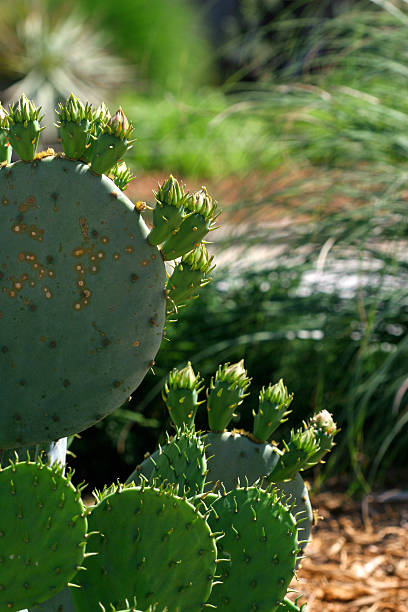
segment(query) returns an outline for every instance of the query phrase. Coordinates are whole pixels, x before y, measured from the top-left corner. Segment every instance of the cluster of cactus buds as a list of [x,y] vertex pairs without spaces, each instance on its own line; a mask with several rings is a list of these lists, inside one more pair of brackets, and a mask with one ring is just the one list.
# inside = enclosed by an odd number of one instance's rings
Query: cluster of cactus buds
[[[66,156],[70,159],[83,161],[90,164],[93,171],[98,174],[107,174],[123,156],[130,147],[133,142],[130,138],[133,131],[133,127],[120,107],[112,117],[105,104],[94,110],[88,102],[84,104],[77,96],[71,94],[64,104],[60,103],[56,109],[59,138]],[[45,128],[40,125],[43,117],[40,116],[41,108],[36,108],[35,104],[23,94],[18,101],[10,105],[7,113],[0,107],[0,131],[7,136],[7,141],[23,161],[32,161],[36,154],[40,133]]]
[[[208,193],[205,187],[197,192],[191,194],[186,192],[184,187],[171,174],[169,179],[162,184],[158,186],[158,190],[154,192],[156,200],[156,206],[153,212],[153,226],[148,238],[149,242],[153,245],[160,245],[164,260],[174,260],[193,250],[204,246],[204,239],[210,230],[215,229],[215,221],[219,214],[216,204]],[[208,261],[198,263],[198,257],[196,256],[195,266],[207,267]]]

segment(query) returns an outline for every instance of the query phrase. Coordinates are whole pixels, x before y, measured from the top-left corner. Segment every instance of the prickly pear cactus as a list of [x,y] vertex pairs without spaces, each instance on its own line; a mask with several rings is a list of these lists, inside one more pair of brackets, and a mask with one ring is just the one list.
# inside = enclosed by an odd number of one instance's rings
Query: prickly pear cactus
[[41,463],[27,462],[21,462],[11,465],[0,472],[0,494],[1,504],[0,527],[0,609],[15,611],[38,604],[64,588],[69,580],[76,574],[84,559],[87,522],[79,491],[75,490],[70,481],[70,476],[65,479],[59,467],[47,467]]
[[220,564],[220,583],[214,587],[210,602],[223,610],[255,610],[269,612],[275,611],[285,595],[294,570],[298,551],[296,522],[291,513],[290,506],[284,505],[274,491],[269,492],[256,487],[234,489],[220,496],[210,504],[213,511],[209,515],[208,520],[213,531],[222,531],[224,536],[219,542],[219,555],[228,561]]
[[132,203],[107,177],[95,175],[85,164],[51,155],[30,163],[17,162],[0,168],[0,339],[0,364],[2,375],[0,418],[0,448],[27,446],[45,440],[57,439],[84,429],[121,405],[139,384],[150,367],[160,345],[165,317],[164,287],[166,276],[160,253],[146,241],[147,227]]
[[237,432],[231,432],[215,433],[211,432],[207,433],[205,439],[207,456],[212,458],[208,462],[208,468],[207,481],[213,485],[218,481],[223,483],[227,490],[233,489],[239,484],[253,484],[259,479],[273,471],[279,459],[278,450],[273,445],[256,443],[247,436]]
[[[57,110],[59,135],[65,153],[55,154],[53,150],[36,153],[42,117],[32,101],[23,96],[6,111],[0,104],[0,369],[2,382],[0,408],[0,449],[23,447],[58,439],[85,429],[123,404],[151,367],[162,339],[165,321],[168,277],[162,260],[182,256],[199,247],[218,214],[216,205],[206,191],[190,194],[172,176],[156,194],[158,212],[155,216],[155,226],[149,231],[140,214],[147,204],[139,202],[134,205],[122,192],[133,177],[120,160],[134,141],[130,137],[134,129],[121,108],[112,116],[104,103],[95,111],[72,94]],[[167,204],[178,211],[178,220],[166,240],[160,228],[168,229]],[[11,145],[24,161],[10,162]],[[185,212],[179,197],[190,206]],[[210,279],[202,279],[201,286]]]
[[184,492],[190,496],[203,492],[207,471],[207,463],[205,455],[205,447],[200,435],[197,434],[185,426],[184,430],[179,430],[175,436],[171,440],[169,439],[167,444],[160,448],[158,453],[154,459],[150,458],[154,465],[151,477],[151,481],[174,483],[178,492],[181,496]]
[[169,612],[183,611],[196,611],[209,597],[215,572],[217,551],[215,540],[205,519],[189,501],[173,494],[171,488],[131,487],[109,490],[94,509],[89,517],[89,528],[99,533],[91,538],[92,548],[99,554],[86,559],[87,572],[79,572],[75,579],[80,588],[71,590],[76,612],[86,612],[97,609],[98,601],[108,610],[111,603],[116,607],[124,606],[126,598],[136,596],[138,605],[143,609],[156,603],[160,611],[167,605]]

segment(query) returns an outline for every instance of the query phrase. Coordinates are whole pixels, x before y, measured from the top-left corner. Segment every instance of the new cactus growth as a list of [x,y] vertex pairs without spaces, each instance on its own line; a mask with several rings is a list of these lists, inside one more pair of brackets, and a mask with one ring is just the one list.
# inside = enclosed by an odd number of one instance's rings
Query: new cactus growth
[[58,120],[57,125],[60,139],[66,156],[75,160],[80,160],[85,151],[89,139],[89,131],[93,118],[92,107],[87,102],[85,105],[72,93],[64,105],[60,103],[57,112]]
[[46,128],[39,126],[43,117],[40,114],[41,108],[37,109],[33,102],[23,94],[18,101],[10,106],[7,116],[9,126],[8,135],[9,141],[15,151],[23,161],[29,161],[33,160],[37,149],[40,132]]
[[249,387],[250,381],[245,370],[243,359],[235,364],[231,364],[227,363],[219,367],[215,376],[211,381],[210,389],[208,393],[207,408],[208,412],[209,426],[212,431],[221,432],[227,427],[234,415],[235,408],[241,404],[245,395],[245,390]]
[[255,438],[262,442],[268,440],[279,425],[287,420],[286,417],[291,413],[287,409],[290,405],[293,399],[293,394],[289,394],[284,384],[282,379],[277,383],[262,389],[259,395],[259,406],[258,411],[254,416],[254,427],[253,431]]
[[173,422],[177,428],[181,428],[185,425],[191,428],[194,426],[194,420],[197,410],[199,404],[198,399],[198,395],[203,388],[200,376],[195,374],[190,362],[188,362],[187,366],[179,370],[175,367],[169,374],[162,393],[162,397],[166,404]]
[[119,161],[130,147],[133,141],[129,139],[133,131],[133,126],[128,120],[122,109],[120,107],[115,114],[104,124],[101,124],[101,132],[98,136],[92,152],[91,164],[93,171],[99,174],[107,174],[112,167]]
[[168,298],[175,307],[179,308],[198,296],[198,291],[212,280],[207,276],[215,267],[212,263],[214,257],[210,257],[204,243],[181,258],[181,260],[174,269],[167,283]]
[[180,226],[183,220],[184,206],[189,196],[185,193],[184,187],[171,175],[161,186],[159,183],[157,191],[153,191],[157,203],[153,213],[153,226],[148,238],[150,244],[155,245],[161,244],[171,237],[173,231],[177,230]]
[[135,177],[131,172],[127,166],[125,162],[120,162],[115,165],[111,170],[109,176],[113,181],[118,188],[122,191],[126,190],[129,184]]
[[10,164],[12,153],[12,148],[9,142],[8,132],[9,124],[6,112],[1,103],[0,104],[0,164],[5,162]]
[[185,204],[187,213],[182,220],[178,228],[173,230],[172,235],[166,240],[162,246],[162,251],[166,260],[171,260],[182,256],[186,253],[198,247],[210,230],[215,229],[214,222],[218,215],[217,207],[212,198],[208,193],[204,186],[201,190],[193,194],[192,197],[187,198]]

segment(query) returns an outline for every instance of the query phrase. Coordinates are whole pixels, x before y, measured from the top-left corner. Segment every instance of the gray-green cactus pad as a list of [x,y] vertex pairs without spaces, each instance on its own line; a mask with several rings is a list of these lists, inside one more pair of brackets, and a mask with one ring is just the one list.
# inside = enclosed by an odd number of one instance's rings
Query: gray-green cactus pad
[[39,463],[21,462],[4,469],[0,472],[0,496],[1,502],[0,525],[0,609],[15,611],[41,603],[62,589],[76,573],[84,557],[87,523],[79,493],[74,488],[68,479],[63,476],[58,468],[45,466]]
[[148,228],[132,203],[106,176],[97,176],[84,164],[56,156],[48,156],[30,163],[18,162],[0,167],[0,371],[1,375],[0,428],[0,448],[12,448],[60,438],[86,428],[119,407],[139,384],[151,366],[161,342],[165,315],[165,269],[159,250],[147,243]]
[[178,486],[178,492],[181,496],[184,492],[189,496],[201,493],[204,488],[205,479],[207,471],[207,464],[205,454],[205,448],[200,435],[186,427],[184,430],[178,430],[177,435],[165,445],[161,447],[155,459],[155,463],[151,478],[153,482],[168,482]]
[[295,521],[288,508],[280,502],[274,492],[269,493],[256,487],[235,489],[221,496],[212,503],[213,512],[209,514],[208,522],[214,531],[223,531],[225,535],[218,542],[220,558],[230,559],[229,563],[220,563],[221,584],[215,585],[209,602],[224,610],[255,610],[259,612],[274,612],[283,598],[293,575],[297,552],[297,531]]
[[267,476],[274,469],[279,457],[277,449],[269,443],[256,443],[246,436],[234,432],[214,433],[210,432],[204,436],[208,466],[207,481],[213,484],[217,481],[222,482],[227,490],[233,489],[239,484],[247,484],[251,485],[257,480]]
[[160,610],[167,605],[169,612],[197,612],[209,596],[215,571],[216,545],[207,522],[191,503],[164,490],[147,487],[129,487],[108,495],[93,509],[89,519],[89,529],[100,533],[90,538],[90,546],[100,554],[86,558],[85,564],[87,571],[78,573],[74,581],[83,588],[72,590],[72,597],[78,612],[88,612],[97,608],[98,601],[108,610],[111,603],[118,609],[124,607],[125,600],[135,597],[141,610],[157,603]]

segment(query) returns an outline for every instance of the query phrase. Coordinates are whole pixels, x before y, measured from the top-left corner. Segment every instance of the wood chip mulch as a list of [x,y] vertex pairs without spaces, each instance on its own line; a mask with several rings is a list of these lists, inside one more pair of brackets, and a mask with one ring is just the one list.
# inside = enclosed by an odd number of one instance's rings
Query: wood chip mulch
[[[318,519],[313,531],[313,537],[306,550],[306,556],[297,572],[297,578],[292,581],[291,587],[304,595],[297,603],[307,602],[306,612],[408,612],[408,493],[397,490],[366,498],[362,504],[351,501],[340,493],[322,493],[311,498],[313,507],[318,509]],[[295,599],[297,595],[293,592],[289,598]]]

